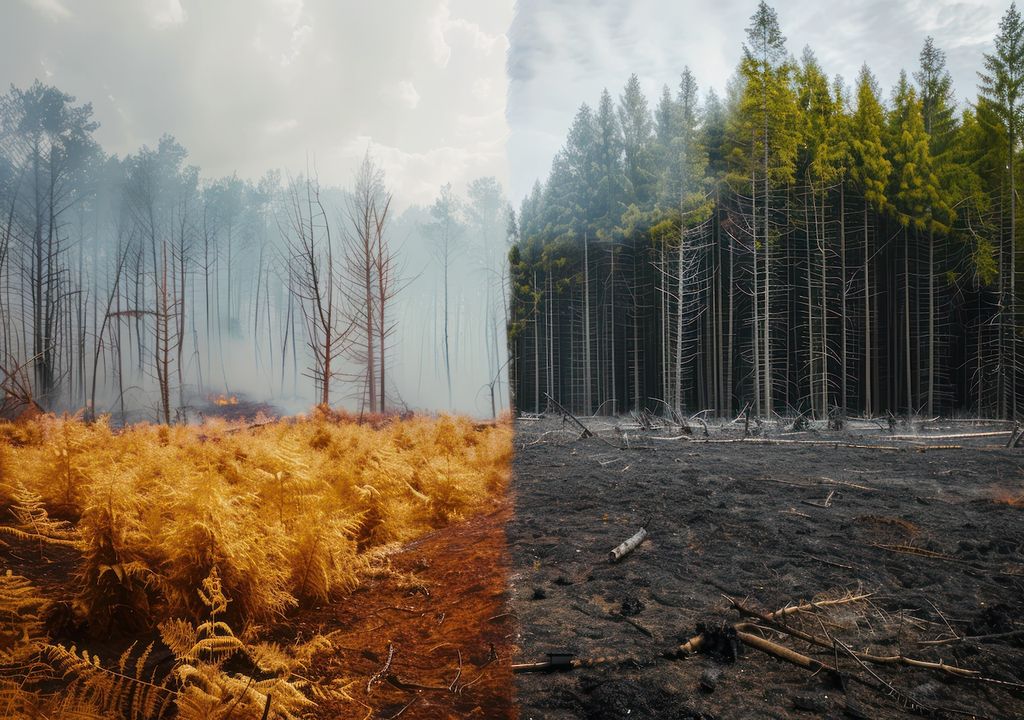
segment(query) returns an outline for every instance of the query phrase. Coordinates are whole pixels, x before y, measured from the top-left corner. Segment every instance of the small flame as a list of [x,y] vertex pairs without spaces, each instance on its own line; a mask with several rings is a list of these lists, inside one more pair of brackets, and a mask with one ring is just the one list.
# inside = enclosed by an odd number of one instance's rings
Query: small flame
[[227,395],[220,394],[209,398],[215,405],[222,406],[231,406],[239,404],[236,395],[225,396]]

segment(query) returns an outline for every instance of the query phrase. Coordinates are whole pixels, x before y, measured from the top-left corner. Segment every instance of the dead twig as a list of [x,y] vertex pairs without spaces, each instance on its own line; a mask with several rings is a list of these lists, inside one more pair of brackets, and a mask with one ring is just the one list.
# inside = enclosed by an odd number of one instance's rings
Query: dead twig
[[453,680],[449,685],[449,690],[455,693],[457,684],[462,675],[463,665],[461,653],[461,650],[457,649],[458,662],[458,666],[456,674]]
[[369,694],[371,692],[373,685],[377,683],[387,674],[392,662],[394,654],[394,647],[392,643],[388,643],[388,649],[387,658],[382,668],[369,679],[366,686],[366,693]]
[[393,715],[392,714],[387,720],[395,720],[407,710],[412,705],[419,700],[420,696],[416,695],[405,705],[401,708]]
[[964,562],[957,558],[941,553],[913,546],[905,545],[900,545],[880,544],[872,543],[871,546],[891,552],[912,555],[950,562],[959,563]]
[[832,489],[829,493],[827,497],[823,503],[819,503],[814,501],[802,500],[801,502],[804,504],[816,507],[826,508],[826,509],[831,507],[833,497],[836,491]]

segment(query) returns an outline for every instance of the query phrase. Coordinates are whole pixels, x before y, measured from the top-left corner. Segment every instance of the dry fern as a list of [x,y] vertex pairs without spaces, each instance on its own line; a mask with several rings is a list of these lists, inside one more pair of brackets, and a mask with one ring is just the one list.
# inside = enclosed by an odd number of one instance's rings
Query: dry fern
[[[267,645],[252,651],[234,633],[228,624],[216,618],[227,610],[229,599],[225,596],[218,572],[214,568],[197,593],[209,612],[209,619],[195,627],[183,621],[165,623],[160,626],[161,637],[179,660],[173,672],[180,686],[175,702],[181,720],[217,720],[221,718],[262,718],[268,703],[272,703],[275,716],[290,720],[312,704],[290,679],[292,664],[282,652],[272,656]],[[257,670],[271,677],[259,679],[242,673],[225,671],[223,665],[235,655],[245,656]]]
[[57,706],[58,717],[65,717],[67,713],[92,710],[104,717],[122,718],[126,720],[157,720],[168,715],[176,695],[175,690],[166,681],[156,682],[155,669],[146,674],[146,665],[153,648],[152,642],[134,656],[135,645],[130,646],[120,657],[116,669],[105,668],[98,657],[74,646],[48,645],[41,654],[68,683]]
[[153,574],[141,553],[146,545],[146,537],[138,520],[139,498],[125,489],[119,475],[112,475],[102,486],[94,488],[79,527],[83,554],[78,573],[79,590],[77,599],[94,635],[104,636],[114,632],[136,632],[150,625],[150,584]]
[[41,556],[45,545],[60,545],[78,547],[78,542],[75,532],[68,522],[51,519],[44,505],[42,496],[29,490],[21,481],[17,481],[12,496],[13,505],[9,508],[10,524],[0,524],[0,534],[26,541],[37,543]]
[[21,484],[32,498],[17,505],[32,515],[18,520],[0,505],[0,525],[8,513],[7,534],[28,533],[41,542],[70,540],[49,518],[68,515],[80,517],[77,527],[84,555],[79,575],[79,603],[98,632],[123,624],[114,609],[139,618],[159,606],[163,611],[151,624],[175,615],[201,621],[206,611],[193,591],[216,566],[227,594],[234,598],[228,618],[230,622],[262,622],[281,615],[301,601],[321,602],[352,588],[366,568],[365,552],[389,543],[403,542],[476,511],[505,486],[511,449],[511,429],[505,426],[482,429],[459,417],[380,422],[375,429],[320,410],[308,418],[262,425],[256,432],[218,420],[199,426],[158,427],[140,424],[114,433],[102,421],[87,425],[77,418],[43,418],[17,427],[0,424],[0,435],[9,438],[2,470],[9,495]]

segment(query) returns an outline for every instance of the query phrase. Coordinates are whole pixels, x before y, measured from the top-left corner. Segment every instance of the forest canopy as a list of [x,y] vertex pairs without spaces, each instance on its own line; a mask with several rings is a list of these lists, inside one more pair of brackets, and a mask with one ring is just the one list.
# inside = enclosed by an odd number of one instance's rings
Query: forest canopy
[[616,97],[606,89],[594,105],[581,104],[546,180],[535,184],[514,219],[510,337],[513,387],[518,408],[541,410],[545,393],[581,413],[649,410],[730,414],[747,407],[758,415],[801,414],[822,418],[857,412],[869,415],[966,411],[1001,417],[1017,416],[1021,399],[1020,345],[1022,332],[1016,195],[1024,70],[1024,25],[1015,4],[1007,10],[979,73],[976,99],[962,107],[956,103],[944,51],[924,37],[917,67],[885,95],[866,64],[853,81],[829,76],[809,47],[793,56],[775,11],[762,1],[749,21],[735,73],[723,94],[699,91],[695,72],[685,67],[675,88],[665,86],[658,98],[646,98],[635,74]]

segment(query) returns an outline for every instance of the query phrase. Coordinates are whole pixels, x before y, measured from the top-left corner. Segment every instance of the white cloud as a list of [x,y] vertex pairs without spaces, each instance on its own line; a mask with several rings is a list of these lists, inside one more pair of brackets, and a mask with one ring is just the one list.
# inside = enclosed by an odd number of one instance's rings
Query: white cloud
[[168,28],[183,24],[187,18],[186,13],[179,0],[150,0],[150,6],[152,14],[152,20],[153,26],[157,28]]
[[265,126],[265,131],[270,135],[277,135],[291,131],[299,126],[299,121],[294,118],[288,118],[286,119],[270,121]]
[[416,109],[420,101],[420,95],[412,81],[408,80],[401,80],[395,85],[385,90],[384,93],[387,97],[397,100],[401,105],[410,110]]
[[292,32],[289,47],[287,51],[280,56],[280,63],[282,67],[286,67],[292,64],[299,55],[309,39],[312,33],[312,28],[309,24],[296,27]]
[[59,0],[27,0],[29,5],[52,20],[66,20],[72,16],[72,12]]
[[504,136],[466,144],[436,146],[423,151],[409,151],[396,146],[376,141],[370,136],[361,135],[352,139],[337,150],[336,155],[353,163],[360,160],[368,149],[384,169],[389,187],[401,188],[407,204],[429,205],[437,196],[440,187],[451,180],[461,183],[488,173],[488,168],[501,161],[505,152]]
[[428,29],[434,62],[441,67],[447,67],[452,54],[452,36],[459,35],[469,39],[470,44],[473,49],[488,55],[497,50],[504,52],[508,47],[508,39],[504,33],[487,33],[479,24],[464,17],[453,17],[448,0],[441,0],[430,20]]
[[433,16],[430,20],[429,33],[432,48],[433,60],[440,67],[446,67],[451,57],[451,46],[447,43],[446,31],[450,22],[450,10],[447,0],[442,0]]

